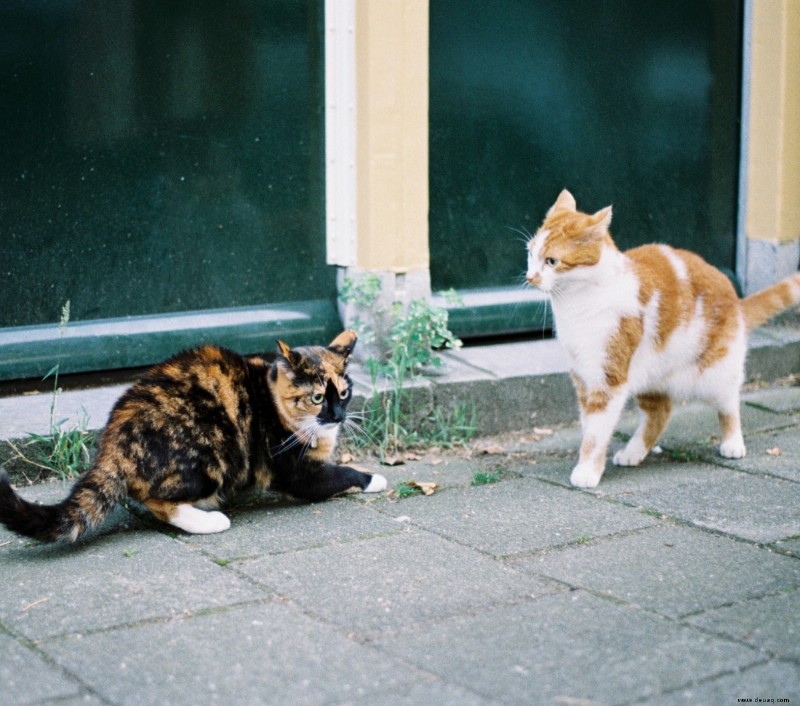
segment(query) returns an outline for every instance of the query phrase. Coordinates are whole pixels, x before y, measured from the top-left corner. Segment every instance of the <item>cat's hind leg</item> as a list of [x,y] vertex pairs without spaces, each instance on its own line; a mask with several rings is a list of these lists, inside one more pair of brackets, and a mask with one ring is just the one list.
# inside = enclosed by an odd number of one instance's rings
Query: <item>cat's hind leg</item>
[[144,505],[159,519],[191,534],[211,534],[225,531],[230,528],[230,520],[224,513],[214,510],[210,511],[197,508],[187,503],[175,503],[159,500],[149,499],[144,501]]
[[613,464],[620,466],[637,466],[644,460],[657,441],[664,429],[670,417],[671,411],[671,399],[665,394],[652,393],[638,395],[636,399],[641,413],[640,422],[634,434],[624,448],[616,452],[613,458]]
[[746,449],[741,429],[741,424],[738,397],[735,405],[731,405],[724,409],[718,411],[719,420],[722,433],[722,439],[719,450],[721,455],[726,458],[738,459],[743,458],[746,454]]

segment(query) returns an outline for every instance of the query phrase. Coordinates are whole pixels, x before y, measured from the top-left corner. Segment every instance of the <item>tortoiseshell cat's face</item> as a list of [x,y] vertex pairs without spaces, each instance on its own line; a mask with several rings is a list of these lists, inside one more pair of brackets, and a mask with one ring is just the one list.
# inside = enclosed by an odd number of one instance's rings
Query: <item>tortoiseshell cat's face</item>
[[308,445],[312,451],[318,449],[318,455],[323,456],[335,442],[339,426],[346,418],[346,409],[351,396],[352,383],[346,372],[346,366],[357,339],[354,331],[348,329],[335,338],[327,347],[313,346],[292,349],[283,342],[278,342],[279,356],[275,362],[271,377],[271,386],[277,410],[286,428],[293,431],[297,442]]

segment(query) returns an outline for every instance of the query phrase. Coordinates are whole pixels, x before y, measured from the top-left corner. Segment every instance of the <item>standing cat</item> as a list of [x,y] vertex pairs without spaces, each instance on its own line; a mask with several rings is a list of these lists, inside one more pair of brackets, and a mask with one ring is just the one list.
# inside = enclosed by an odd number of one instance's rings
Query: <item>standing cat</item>
[[670,417],[672,399],[699,398],[716,407],[722,431],[721,456],[741,459],[746,453],[740,425],[739,393],[744,377],[747,333],[784,309],[800,302],[800,273],[740,301],[727,277],[695,254],[663,245],[646,245],[620,253],[608,232],[612,211],[610,206],[592,215],[577,212],[574,196],[564,189],[548,213],[541,227],[528,244],[527,282],[550,295],[558,338],[570,356],[572,377],[580,404],[583,437],[578,461],[569,478],[574,487],[597,487],[604,470],[608,443],[629,394],[635,396],[641,412],[641,422],[627,445],[613,456],[615,465],[635,466],[642,462],[657,440]]
[[58,505],[42,506],[27,502],[14,492],[5,474],[0,479],[0,521],[15,532],[44,541],[72,541],[99,524],[119,501],[128,495],[147,507],[159,519],[191,533],[214,533],[229,529],[229,517],[213,509],[238,492],[249,488],[272,488],[311,501],[322,500],[353,487],[376,493],[386,488],[386,478],[329,463],[353,387],[345,369],[357,335],[348,329],[335,338],[328,347],[291,348],[279,341],[279,357],[271,365],[258,357],[244,357],[223,348],[204,346],[178,355],[152,368],[116,402],[101,436],[95,464],[78,479],[68,497]]

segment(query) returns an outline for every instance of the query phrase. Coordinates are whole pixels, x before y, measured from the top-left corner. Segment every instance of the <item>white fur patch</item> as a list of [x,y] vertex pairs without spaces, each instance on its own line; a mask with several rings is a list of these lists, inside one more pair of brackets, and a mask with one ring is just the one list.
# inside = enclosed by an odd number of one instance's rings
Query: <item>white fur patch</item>
[[387,479],[383,476],[379,474],[374,474],[368,486],[364,490],[363,492],[368,493],[375,493],[380,492],[386,489],[387,485]]
[[199,509],[187,504],[178,505],[176,514],[168,523],[192,534],[209,534],[223,532],[230,528],[230,521],[228,517],[219,511],[207,511]]
[[659,248],[664,256],[668,259],[676,275],[680,281],[688,281],[689,277],[689,273],[686,264],[674,250],[668,246],[664,245],[659,245]]

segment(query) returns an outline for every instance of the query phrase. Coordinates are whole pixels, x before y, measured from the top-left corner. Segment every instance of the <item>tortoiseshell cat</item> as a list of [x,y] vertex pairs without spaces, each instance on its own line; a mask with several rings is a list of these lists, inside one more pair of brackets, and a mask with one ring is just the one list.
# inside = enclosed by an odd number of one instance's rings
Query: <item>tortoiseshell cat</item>
[[612,212],[610,206],[592,215],[577,212],[575,198],[565,189],[547,214],[542,226],[528,244],[527,282],[550,294],[558,338],[570,357],[572,376],[580,405],[583,436],[578,462],[569,479],[577,487],[597,487],[605,468],[607,446],[627,398],[635,395],[642,419],[629,443],[613,456],[615,465],[635,466],[641,463],[655,444],[669,418],[673,399],[695,398],[710,402],[717,410],[722,431],[721,456],[741,459],[746,453],[740,424],[739,395],[744,376],[746,333],[800,300],[800,273],[740,301],[727,277],[695,254],[663,245],[646,245],[620,253],[608,232]]
[[366,492],[378,492],[386,488],[386,478],[329,463],[351,395],[352,385],[345,368],[356,341],[356,333],[348,329],[326,346],[291,348],[278,341],[279,355],[272,365],[258,357],[244,357],[224,348],[205,346],[182,353],[152,368],[116,402],[100,438],[95,464],[77,480],[68,497],[58,505],[44,506],[25,501],[14,491],[5,475],[0,480],[0,521],[13,531],[43,541],[73,541],[100,523],[120,500],[128,496],[145,505],[157,518],[190,533],[216,533],[230,528],[229,517],[214,509],[240,491],[252,488],[272,488],[312,502],[322,500],[354,487]]

